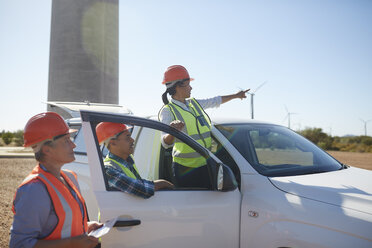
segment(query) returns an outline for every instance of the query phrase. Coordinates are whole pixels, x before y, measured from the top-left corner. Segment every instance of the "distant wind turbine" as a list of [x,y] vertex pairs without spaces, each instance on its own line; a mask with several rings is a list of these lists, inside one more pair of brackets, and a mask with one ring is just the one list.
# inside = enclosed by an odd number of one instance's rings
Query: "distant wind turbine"
[[268,82],[266,81],[264,82],[260,85],[253,91],[251,92],[246,92],[251,95],[251,119],[254,119],[254,96],[255,94],[258,90],[259,89],[265,84]]
[[299,113],[289,112],[287,107],[285,106],[284,106],[286,110],[287,114],[284,119],[284,120],[287,119],[288,119],[288,127],[290,130],[290,123],[291,125],[290,118],[291,120],[291,115],[296,114],[297,114]]
[[372,120],[368,120],[366,121],[360,118],[360,119],[364,124],[364,132],[366,137],[367,135],[367,123],[371,121],[372,121]]

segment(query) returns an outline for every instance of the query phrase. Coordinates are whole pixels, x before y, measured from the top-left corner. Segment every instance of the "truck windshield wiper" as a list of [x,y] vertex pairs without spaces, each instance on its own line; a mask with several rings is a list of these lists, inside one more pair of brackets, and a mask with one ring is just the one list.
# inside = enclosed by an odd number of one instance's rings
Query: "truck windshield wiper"
[[346,169],[350,167],[351,166],[341,163],[341,167],[342,166],[339,170]]

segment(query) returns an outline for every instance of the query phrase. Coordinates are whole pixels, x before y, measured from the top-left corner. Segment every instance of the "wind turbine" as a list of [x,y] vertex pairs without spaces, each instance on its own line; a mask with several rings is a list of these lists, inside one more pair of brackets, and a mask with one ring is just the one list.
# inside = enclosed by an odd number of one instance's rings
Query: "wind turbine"
[[246,92],[251,95],[251,119],[254,119],[254,96],[255,94],[258,90],[259,89],[265,84],[268,82],[266,81],[264,82],[260,85],[252,92]]
[[360,119],[364,124],[365,137],[366,135],[367,137],[367,123],[371,121],[371,119],[366,121],[360,118]]
[[288,119],[288,127],[290,130],[290,119],[291,115],[296,114],[297,114],[299,113],[289,112],[286,106],[285,107],[287,114],[284,119],[284,121],[287,117]]

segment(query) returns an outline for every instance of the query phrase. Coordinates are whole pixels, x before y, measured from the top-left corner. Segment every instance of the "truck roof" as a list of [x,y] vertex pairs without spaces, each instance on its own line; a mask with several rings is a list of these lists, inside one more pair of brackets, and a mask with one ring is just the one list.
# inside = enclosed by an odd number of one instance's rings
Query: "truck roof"
[[75,118],[80,117],[80,110],[86,110],[104,112],[122,113],[129,114],[133,114],[133,112],[129,109],[120,105],[114,104],[96,103],[92,103],[88,101],[82,102],[72,102],[52,101],[45,102],[51,110],[60,114],[66,119]]

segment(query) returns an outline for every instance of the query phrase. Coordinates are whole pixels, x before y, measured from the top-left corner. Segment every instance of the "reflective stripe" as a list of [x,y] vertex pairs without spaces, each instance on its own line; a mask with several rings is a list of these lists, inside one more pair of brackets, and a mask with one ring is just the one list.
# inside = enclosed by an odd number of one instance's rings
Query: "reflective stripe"
[[191,101],[193,104],[193,105],[198,113],[199,115],[203,115],[203,113],[201,109],[200,109],[198,104],[197,103],[195,99],[191,99]]
[[[182,121],[182,122],[186,123],[183,117],[182,116],[182,115],[173,105],[169,104],[167,105],[171,108],[168,108],[173,112],[177,119],[178,120]],[[189,133],[187,129],[187,125],[184,126],[185,133],[189,134],[187,133]]]
[[[175,119],[183,121],[185,124],[185,131],[189,136],[195,140],[200,144],[210,150],[211,145],[210,120],[208,116],[201,107],[196,100],[192,98],[189,101],[189,107],[190,111],[186,110],[174,103],[170,103],[166,105],[173,115]],[[206,164],[206,159],[188,145],[176,139],[174,144],[172,153],[173,157],[173,161],[187,167],[191,167],[196,168],[202,166]]]
[[48,180],[43,174],[39,174],[39,176],[46,180],[55,191],[56,192],[61,203],[64,211],[65,213],[65,219],[61,232],[61,239],[64,238],[71,237],[72,213],[72,212],[69,205],[58,189],[53,185],[53,183]]
[[[68,170],[61,170],[61,175],[67,183],[71,188],[73,190],[69,190],[76,201],[81,212],[80,212],[82,220],[82,222],[84,226],[84,232],[86,232],[87,228],[87,211],[84,199],[81,194],[80,191],[76,173],[72,171]],[[75,228],[77,228],[75,224],[74,227]],[[72,231],[72,233],[74,233],[74,229]]]
[[[69,174],[75,175],[71,172],[61,170],[61,175],[64,179],[69,187],[67,187],[52,174],[43,170],[38,164],[22,183],[19,187],[21,187],[29,183],[34,179],[40,180],[45,186],[53,205],[54,211],[58,219],[57,224],[48,236],[42,239],[51,240],[72,237],[84,234],[87,230],[87,212],[84,199],[82,197],[78,188],[76,180],[71,180]],[[15,214],[14,200],[13,202],[13,213]],[[14,198],[16,198],[16,194]]]
[[39,175],[37,174],[31,174],[29,175],[25,178],[21,184],[22,185],[28,181],[29,181],[37,177]]
[[196,140],[198,140],[202,137],[204,139],[210,138],[211,137],[210,132],[205,132],[207,133],[198,134],[194,134],[189,136]]
[[183,118],[182,115],[173,105],[169,104],[167,105],[169,106],[171,111],[173,111],[174,114],[178,120],[182,120],[183,122]]
[[208,122],[209,126],[211,126],[211,121],[208,115],[205,114],[204,110],[202,110],[202,109],[198,102],[193,98],[192,97],[191,101],[193,105],[193,106],[197,111],[200,114],[198,115],[204,116],[209,118],[205,118]]
[[181,158],[196,158],[201,156],[200,153],[196,152],[187,153],[183,153],[179,151],[173,151],[172,153],[172,157],[173,156]]
[[[194,134],[190,134],[187,128],[187,125],[185,125],[185,133],[186,133],[191,137],[196,140],[198,140],[202,138],[205,139],[211,137],[210,134],[210,132],[201,133],[201,134],[198,133]],[[182,115],[175,106],[171,105],[173,104],[168,104],[170,111],[173,112],[177,120],[184,121],[182,122],[186,123]],[[194,98],[190,100],[196,102],[196,104],[193,104],[192,107],[196,107],[195,108],[199,115],[204,116],[206,116],[200,111],[202,111]],[[210,122],[209,118],[205,118],[207,119],[209,124],[210,124]],[[177,140],[176,141],[177,143]]]

